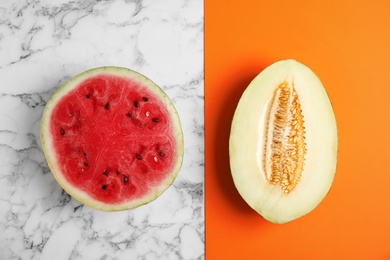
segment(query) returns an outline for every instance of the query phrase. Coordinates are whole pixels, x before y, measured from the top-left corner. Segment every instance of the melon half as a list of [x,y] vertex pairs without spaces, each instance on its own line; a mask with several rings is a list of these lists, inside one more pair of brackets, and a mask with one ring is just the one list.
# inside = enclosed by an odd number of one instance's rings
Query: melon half
[[107,211],[116,211],[134,208],[152,201],[162,194],[173,182],[181,168],[184,150],[183,137],[180,120],[174,105],[161,88],[144,76],[127,68],[113,67],[100,67],[85,72],[71,79],[58,89],[47,103],[42,116],[40,133],[43,150],[49,166],[55,178],[65,191],[79,201],[92,208]]
[[325,89],[319,79],[310,68],[294,60],[282,60],[271,65],[261,72],[250,84],[244,92],[237,106],[232,122],[229,147],[231,171],[235,185],[240,194],[249,205],[266,219],[274,223],[285,223],[301,217],[313,210],[323,199],[328,192],[332,184],[336,170],[338,146],[337,126],[333,109]]

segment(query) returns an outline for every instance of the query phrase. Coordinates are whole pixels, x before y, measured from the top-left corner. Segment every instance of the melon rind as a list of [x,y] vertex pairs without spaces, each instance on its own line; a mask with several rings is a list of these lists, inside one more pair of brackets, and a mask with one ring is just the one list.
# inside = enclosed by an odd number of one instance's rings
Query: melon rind
[[[333,109],[325,89],[319,79],[310,68],[303,64],[294,60],[282,60],[271,65],[264,70],[252,81],[244,92],[237,106],[232,122],[229,144],[230,167],[234,183],[239,193],[250,206],[266,219],[271,222],[281,224],[300,218],[313,210],[321,202],[328,192],[332,184],[336,170],[338,146],[337,126]],[[293,191],[286,195],[279,185],[270,185],[264,175],[263,162],[261,154],[264,150],[264,143],[267,106],[277,86],[285,81],[295,80],[295,88],[301,103],[306,135],[306,158],[301,180]]]
[[[135,208],[148,203],[159,197],[165,190],[171,186],[178,174],[182,165],[184,153],[184,139],[179,116],[172,102],[165,92],[155,83],[145,76],[137,72],[127,68],[110,66],[105,66],[88,70],[72,78],[64,84],[55,92],[47,103],[44,109],[41,121],[40,130],[40,136],[43,149],[49,167],[53,175],[62,188],[75,199],[84,204],[92,208],[105,211],[117,211]],[[50,119],[53,109],[59,100],[65,95],[77,87],[80,83],[89,78],[104,74],[114,75],[134,80],[147,87],[149,91],[153,92],[165,106],[170,115],[172,121],[173,135],[176,141],[176,158],[174,158],[175,164],[170,173],[164,181],[154,188],[147,194],[138,199],[116,204],[104,203],[93,198],[87,193],[67,181],[60,168],[53,144],[53,140],[50,131]]]

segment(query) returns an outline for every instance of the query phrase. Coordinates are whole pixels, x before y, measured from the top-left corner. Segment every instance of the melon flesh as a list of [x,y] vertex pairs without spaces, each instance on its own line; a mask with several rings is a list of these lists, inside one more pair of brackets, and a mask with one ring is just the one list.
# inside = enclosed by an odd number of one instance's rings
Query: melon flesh
[[41,124],[41,138],[44,152],[53,175],[59,183],[68,193],[81,202],[93,208],[108,211],[114,211],[134,208],[154,200],[172,184],[180,169],[183,157],[183,136],[178,115],[172,103],[164,92],[154,83],[141,74],[125,68],[111,67],[103,67],[87,71],[68,81],[54,94],[45,107]]
[[[235,186],[240,194],[249,205],[266,219],[274,223],[285,223],[296,219],[305,215],[314,209],[323,199],[328,192],[332,184],[336,168],[338,143],[337,138],[337,128],[334,113],[329,99],[324,87],[316,75],[306,66],[294,60],[284,60],[272,64],[262,72],[252,81],[243,94],[236,109],[232,123],[229,148],[231,170]],[[272,184],[267,177],[266,170],[267,156],[273,152],[271,145],[267,143],[267,135],[274,130],[269,127],[271,106],[277,89],[282,83],[294,87],[300,102],[303,118],[305,155],[300,179],[294,188],[290,191],[286,191],[281,188],[281,184]],[[280,164],[282,168],[286,160]]]

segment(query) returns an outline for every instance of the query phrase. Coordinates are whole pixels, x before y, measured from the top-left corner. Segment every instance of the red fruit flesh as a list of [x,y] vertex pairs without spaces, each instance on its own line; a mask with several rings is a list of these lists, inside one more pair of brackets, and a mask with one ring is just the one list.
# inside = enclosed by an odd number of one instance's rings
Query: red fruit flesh
[[176,141],[170,116],[165,106],[156,95],[141,84],[131,79],[113,75],[104,75],[100,74],[82,81],[80,86],[67,93],[56,105],[50,117],[50,130],[60,169],[68,182],[89,194],[92,198],[105,203],[115,204],[141,197],[146,194],[168,177],[175,165],[176,151]]

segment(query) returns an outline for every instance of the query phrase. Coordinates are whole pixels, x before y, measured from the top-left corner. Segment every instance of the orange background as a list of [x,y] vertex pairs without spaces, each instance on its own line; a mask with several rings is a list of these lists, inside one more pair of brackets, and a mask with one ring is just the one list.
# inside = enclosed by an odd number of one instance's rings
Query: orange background
[[[205,1],[205,97],[206,115],[205,123],[206,139],[206,256],[207,260],[218,259],[390,259],[390,35],[390,1],[358,1],[275,1],[247,0],[233,1]],[[252,79],[267,66],[279,59],[294,58],[308,65],[321,79],[333,104],[339,131],[339,150],[337,172],[331,191],[318,207],[307,216],[284,225],[275,225],[266,221],[246,204],[235,189],[230,172],[228,153],[228,141],[232,117],[241,94]]]

